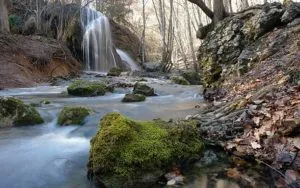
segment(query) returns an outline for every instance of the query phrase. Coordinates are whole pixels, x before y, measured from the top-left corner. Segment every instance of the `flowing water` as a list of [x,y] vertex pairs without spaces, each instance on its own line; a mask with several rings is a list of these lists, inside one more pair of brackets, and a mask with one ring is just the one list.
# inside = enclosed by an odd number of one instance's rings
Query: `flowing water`
[[127,53],[120,49],[117,49],[117,52],[121,58],[123,62],[125,62],[129,66],[131,71],[136,71],[140,70],[139,66],[137,64]]
[[82,12],[82,24],[85,29],[84,33],[83,42],[84,61],[86,62],[86,67],[85,67],[87,71],[96,71],[107,72],[111,68],[116,66],[116,58],[114,52],[114,48],[112,40],[110,26],[108,18],[105,15],[90,8],[85,8]]

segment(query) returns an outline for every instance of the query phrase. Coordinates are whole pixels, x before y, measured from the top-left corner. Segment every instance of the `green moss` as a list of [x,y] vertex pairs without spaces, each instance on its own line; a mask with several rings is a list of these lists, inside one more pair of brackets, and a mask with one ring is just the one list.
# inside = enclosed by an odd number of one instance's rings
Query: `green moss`
[[204,57],[200,62],[200,64],[203,70],[202,83],[205,87],[211,87],[212,85],[216,85],[216,83],[220,80],[222,71],[222,67],[216,62],[213,61],[212,57]]
[[[1,122],[3,118],[7,119],[11,119],[11,121],[12,125],[19,126],[30,125],[40,124],[44,122],[42,118],[35,108],[29,105],[24,104],[21,100],[14,98],[10,97],[6,98],[2,97],[1,99],[0,97],[0,120]],[[5,125],[7,126],[11,126],[11,125]]]
[[122,102],[141,102],[146,100],[146,97],[144,95],[138,94],[126,94],[122,100]]
[[137,82],[134,86],[133,93],[135,94],[139,94],[147,96],[154,96],[155,94],[154,89],[150,87],[145,84],[144,84]]
[[85,118],[90,114],[90,111],[88,109],[81,107],[64,107],[62,111],[60,112],[58,120],[58,124],[61,125],[68,125],[72,124],[77,125],[83,125],[84,123]]
[[110,69],[107,75],[108,76],[120,76],[122,72],[122,69],[117,67],[114,67]]
[[203,148],[203,143],[197,134],[197,130],[194,124],[187,124],[183,122],[179,125],[172,124],[161,121],[136,121],[117,113],[109,113],[100,122],[100,129],[92,140],[90,154],[89,169],[96,179],[106,184],[107,187],[120,187],[129,181],[138,181],[142,179],[143,175],[156,172],[170,167],[175,163],[186,160],[196,155],[199,155]]
[[175,84],[184,85],[190,85],[190,84],[184,77],[180,76],[175,76],[177,77],[173,77],[172,80]]
[[67,89],[68,90],[68,94],[75,96],[87,97],[94,96],[100,96],[105,95],[106,91],[106,86],[104,83],[100,82],[94,82],[82,80],[77,80],[72,83],[71,83]]
[[192,85],[200,85],[201,83],[201,78],[200,74],[194,71],[187,71],[189,72],[184,72],[180,75],[184,78]]

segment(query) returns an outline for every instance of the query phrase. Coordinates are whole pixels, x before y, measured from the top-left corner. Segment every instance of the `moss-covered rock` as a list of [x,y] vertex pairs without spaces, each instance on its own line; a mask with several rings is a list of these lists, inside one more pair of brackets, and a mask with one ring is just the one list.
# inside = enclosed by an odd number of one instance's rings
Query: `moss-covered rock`
[[138,94],[126,94],[122,100],[122,102],[141,102],[146,100],[146,97],[144,95]]
[[172,79],[173,83],[181,85],[190,85],[189,81],[187,81],[184,77],[180,76],[174,76]]
[[91,142],[90,158],[88,166],[88,177],[93,178],[96,184],[100,185],[104,185],[109,188],[126,187],[141,187],[148,183],[154,183],[169,168],[173,165],[190,159],[198,156],[202,150],[204,145],[198,134],[195,123],[188,123],[182,122],[178,124],[159,121],[136,121],[117,113],[108,113],[101,121],[99,127],[101,128]]
[[194,71],[186,71],[188,72],[184,72],[180,75],[184,78],[192,85],[200,85],[201,83],[201,75],[198,73]]
[[100,96],[105,95],[107,89],[105,84],[101,82],[94,82],[82,80],[77,80],[73,82],[72,82],[67,89],[68,90],[68,94],[75,96],[85,97]]
[[39,124],[43,123],[44,121],[40,115],[36,110],[35,108],[29,105],[24,104],[21,100],[15,98],[9,97],[0,97],[0,127],[15,126],[23,126]]
[[137,82],[134,86],[133,93],[135,94],[139,94],[147,96],[155,96],[154,89],[150,87],[145,84],[144,84]]
[[78,125],[83,125],[84,123],[85,118],[90,114],[90,111],[88,109],[81,107],[64,107],[62,111],[60,112],[58,120],[58,124],[61,125],[71,125],[69,124]]
[[217,84],[216,82],[220,81],[222,70],[222,66],[214,61],[212,57],[205,57],[200,60],[200,64],[203,70],[202,83],[205,87],[212,87],[212,85],[216,85]]
[[114,68],[111,68],[107,74],[107,76],[120,76],[122,72],[122,69],[117,67],[112,67]]

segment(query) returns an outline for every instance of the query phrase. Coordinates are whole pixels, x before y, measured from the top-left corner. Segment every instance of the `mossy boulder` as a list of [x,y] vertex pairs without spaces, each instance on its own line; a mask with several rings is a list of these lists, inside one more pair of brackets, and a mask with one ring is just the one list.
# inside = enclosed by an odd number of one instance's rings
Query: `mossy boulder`
[[180,75],[184,78],[192,85],[200,85],[201,83],[201,79],[202,79],[200,74],[194,71],[186,71],[188,72],[184,72]]
[[162,121],[137,121],[129,118],[118,113],[110,113],[102,118],[99,125],[100,129],[91,141],[90,157],[88,165],[88,177],[93,179],[96,184],[110,188],[127,187],[142,187],[146,185],[155,183],[161,175],[162,175],[175,164],[188,161],[189,159],[198,157],[204,146],[202,140],[200,139],[194,122],[169,123]]
[[21,100],[15,98],[9,97],[0,97],[0,127],[17,126],[25,126],[38,124],[42,124],[44,121],[40,115],[35,108],[29,105],[24,104]]
[[174,76],[172,79],[173,83],[181,85],[190,85],[189,81],[187,81],[184,77],[180,76]]
[[90,114],[90,111],[88,109],[81,107],[64,107],[62,111],[60,112],[58,120],[58,124],[61,125],[83,125],[84,123],[85,118]]
[[135,94],[139,94],[147,96],[155,96],[155,94],[154,89],[150,87],[145,84],[144,84],[137,82],[134,86],[133,93]]
[[212,86],[219,84],[216,82],[220,81],[222,70],[222,66],[216,62],[214,61],[212,57],[205,57],[200,60],[200,64],[203,70],[202,83],[205,87],[214,87]]
[[146,97],[144,95],[138,94],[126,94],[124,98],[123,97],[122,102],[141,102],[146,100]]
[[106,94],[107,89],[105,84],[101,82],[96,82],[81,80],[76,80],[69,85],[67,89],[69,95],[84,97],[101,96]]
[[114,68],[111,68],[107,74],[107,76],[120,76],[122,72],[122,69],[117,67],[112,67]]

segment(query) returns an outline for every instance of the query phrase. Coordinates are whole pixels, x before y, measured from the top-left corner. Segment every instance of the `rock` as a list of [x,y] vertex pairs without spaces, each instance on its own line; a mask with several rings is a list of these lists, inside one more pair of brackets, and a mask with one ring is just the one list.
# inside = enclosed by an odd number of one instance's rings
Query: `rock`
[[45,104],[46,105],[50,104],[50,101],[48,100],[44,100],[40,101],[40,104]]
[[1,48],[0,63],[0,88],[32,87],[36,86],[41,83],[46,82],[55,78],[69,78],[78,75],[81,71],[82,66],[72,55],[68,48],[60,42],[56,40],[47,38],[40,36],[26,36],[20,35],[0,34],[0,44]]
[[143,66],[144,70],[148,72],[157,72],[161,70],[161,64],[158,62],[147,62],[149,63],[144,63]]
[[68,93],[69,94],[74,96],[85,97],[101,96],[106,94],[107,89],[104,83],[98,82],[94,82],[82,80],[76,80],[69,85],[67,89]]
[[141,102],[146,100],[146,97],[144,95],[138,94],[126,94],[124,98],[123,97],[122,102]]
[[167,182],[167,186],[172,186],[176,185],[176,180],[174,179],[172,179]]
[[287,152],[281,152],[277,155],[276,160],[276,161],[284,165],[291,165],[295,157],[296,156],[291,153]]
[[285,136],[287,136],[291,134],[295,134],[299,133],[300,129],[299,131],[300,123],[300,119],[298,118],[299,119],[295,118],[297,119],[286,119],[282,121],[282,125],[278,128],[278,132],[279,132]]
[[[195,123],[182,122],[175,124],[175,123],[159,121],[136,121],[117,113],[110,113],[102,118],[99,127],[101,127],[94,138],[91,141],[90,159],[88,165],[88,177],[93,178],[94,182],[99,185],[103,185],[108,188],[115,187],[146,187],[156,182],[167,170],[175,164],[181,161],[185,161],[195,156],[199,155],[203,148],[203,143],[198,136],[198,132]],[[157,174],[151,178],[144,178],[145,176],[149,177],[149,174]],[[162,174],[157,173],[159,170]]]
[[144,84],[137,82],[134,86],[133,93],[136,94],[141,94],[147,96],[155,96],[154,89],[150,87],[145,84]]
[[180,75],[184,78],[192,85],[201,85],[201,75],[198,73],[194,71],[189,71],[191,72],[184,72]]
[[58,124],[61,125],[65,126],[66,125],[82,125],[84,124],[84,120],[90,113],[91,112],[87,109],[82,107],[64,107],[62,111],[60,113],[58,119]]
[[44,121],[40,115],[35,109],[35,108],[29,105],[24,104],[21,100],[15,98],[9,97],[0,97],[0,127],[19,126],[25,126],[38,124],[42,124]]
[[122,72],[122,69],[116,67],[112,67],[114,68],[111,68],[107,74],[107,76],[120,76]]
[[287,4],[287,6],[285,11],[281,18],[281,21],[286,24],[291,22],[296,18],[300,16],[300,5],[299,3],[291,2]]
[[184,77],[180,76],[176,76],[172,78],[172,80],[175,84],[184,85],[190,85],[190,84]]

